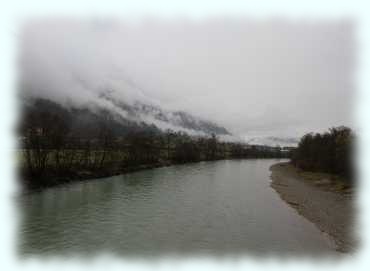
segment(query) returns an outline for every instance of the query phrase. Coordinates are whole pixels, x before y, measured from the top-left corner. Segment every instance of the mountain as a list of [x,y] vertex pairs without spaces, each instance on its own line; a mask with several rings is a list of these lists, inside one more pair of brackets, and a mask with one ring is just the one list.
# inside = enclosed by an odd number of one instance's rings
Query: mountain
[[295,147],[298,145],[299,139],[300,138],[288,137],[281,137],[267,136],[265,137],[254,137],[247,140],[248,144],[255,145],[278,146],[276,145],[290,147]]
[[158,106],[137,101],[130,105],[112,97],[109,93],[102,93],[99,98],[103,99],[111,103],[118,108],[126,113],[128,119],[138,122],[143,122],[147,124],[152,124],[162,130],[166,130],[169,129],[177,131],[183,131],[192,134],[204,134],[209,135],[213,133],[217,135],[232,135],[226,129],[210,121],[201,119],[183,111],[170,111],[162,109]]
[[68,124],[72,133],[77,136],[92,137],[96,136],[99,129],[99,125],[105,125],[109,127],[116,136],[121,136],[130,132],[141,131],[145,131],[160,132],[169,129],[175,131],[185,132],[191,135],[210,135],[213,133],[217,135],[231,135],[226,129],[212,122],[198,118],[192,115],[182,111],[172,111],[164,110],[157,106],[136,102],[131,105],[115,99],[106,95],[100,95],[103,100],[112,104],[109,108],[97,105],[97,104],[79,107],[71,106],[65,106],[50,100],[35,98],[30,98],[23,100],[23,109],[24,113],[31,113],[40,115],[45,112],[54,114],[65,120]]

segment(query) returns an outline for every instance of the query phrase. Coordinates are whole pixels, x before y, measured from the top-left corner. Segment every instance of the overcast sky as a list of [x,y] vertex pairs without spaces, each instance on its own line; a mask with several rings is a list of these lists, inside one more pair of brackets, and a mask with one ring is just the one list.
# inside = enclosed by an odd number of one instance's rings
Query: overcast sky
[[252,136],[299,136],[310,131],[321,131],[333,126],[344,125],[351,126],[351,102],[354,90],[353,81],[355,58],[354,26],[349,21],[294,21],[274,20],[264,21],[221,19],[201,22],[148,20],[133,25],[121,21],[49,19],[29,22],[21,29],[19,62],[21,89],[30,94],[77,105],[99,103],[99,92],[108,89],[114,90],[116,97],[130,103],[136,100],[157,104],[167,109],[183,110],[222,125],[234,133],[248,138]]

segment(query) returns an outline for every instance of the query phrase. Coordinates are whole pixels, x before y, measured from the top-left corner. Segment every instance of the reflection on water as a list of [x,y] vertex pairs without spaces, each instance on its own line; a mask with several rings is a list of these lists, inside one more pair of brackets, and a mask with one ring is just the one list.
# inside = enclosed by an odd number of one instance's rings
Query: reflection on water
[[19,249],[22,254],[38,255],[43,254],[66,255],[112,252],[122,255],[158,255],[170,253],[213,254],[257,253],[306,254],[320,254],[333,252],[327,241],[316,227],[300,216],[280,199],[276,192],[270,188],[269,167],[278,160],[235,160],[229,161],[205,162],[150,170],[53,188],[37,193],[22,196],[18,203],[22,215],[19,230]]

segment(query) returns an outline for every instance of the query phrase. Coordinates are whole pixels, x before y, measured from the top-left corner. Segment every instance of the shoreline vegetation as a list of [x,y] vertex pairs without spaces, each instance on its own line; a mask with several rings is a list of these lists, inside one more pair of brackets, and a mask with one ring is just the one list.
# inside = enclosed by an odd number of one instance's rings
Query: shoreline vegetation
[[[181,164],[186,164],[204,161],[212,161],[228,159],[263,158],[288,158],[287,154],[274,150],[255,150],[253,148],[242,155],[234,155],[228,152],[213,158],[205,157],[197,157],[192,159],[188,157],[179,157],[175,155],[173,159],[155,159],[147,161],[143,163],[139,161],[133,163],[129,158],[130,152],[124,150],[121,159],[117,158],[118,154],[114,151],[95,151],[87,158],[82,158],[85,151],[77,150],[60,150],[57,152],[54,150],[50,150],[41,168],[37,156],[41,154],[34,150],[22,150],[22,156],[21,160],[24,160],[20,167],[20,177],[21,185],[24,191],[38,191],[42,189],[78,181],[86,181],[93,179],[108,177],[138,171]],[[144,156],[148,155],[152,156],[149,150],[141,152]],[[99,163],[104,155],[106,162]],[[32,163],[31,166],[27,164],[27,159]],[[188,150],[182,147],[182,151],[187,152]],[[92,161],[86,163],[86,159]],[[81,163],[83,163],[84,167],[80,167]],[[172,152],[177,152],[175,148]],[[58,163],[55,159],[59,159]],[[200,151],[199,156],[202,156]],[[96,163],[100,164],[97,167]]]
[[[142,163],[139,161],[133,162],[129,160],[130,152],[125,150],[120,159],[119,154],[112,150],[100,151],[95,151],[86,158],[82,157],[86,151],[76,150],[61,150],[57,151],[53,149],[49,150],[49,154],[42,163],[46,163],[40,167],[39,156],[41,154],[33,149],[24,149],[21,154],[23,162],[20,167],[20,179],[22,187],[26,191],[37,191],[41,189],[78,181],[86,181],[93,179],[108,177],[138,171],[182,164],[186,164],[207,161],[212,161],[230,159],[265,158],[288,158],[290,154],[281,152],[280,148],[252,147],[246,149],[244,145],[236,147],[241,154],[237,155],[231,150],[220,153],[213,157],[202,157],[202,151],[197,150],[197,157],[188,157],[184,154],[178,154],[176,148],[169,150],[176,153],[172,158],[168,159],[159,156],[155,159],[151,159]],[[235,147],[233,143],[217,143],[215,144],[229,147],[234,146]],[[181,146],[181,152],[185,152],[190,151],[185,146]],[[150,150],[146,150],[143,155],[153,155]],[[101,163],[104,155],[106,161]],[[91,162],[85,162],[87,158]],[[47,151],[43,148],[42,152]],[[82,168],[81,163],[84,163]]]
[[350,128],[343,126],[330,128],[328,132],[322,133],[308,133],[302,137],[297,147],[294,151],[291,158],[293,165],[305,171],[315,172],[319,172],[337,175],[346,185],[351,186],[355,184],[355,175],[353,161],[353,144],[355,136]]
[[26,191],[38,191],[42,189],[72,182],[113,176],[131,172],[173,165],[205,161],[212,161],[228,159],[267,158],[289,158],[291,150],[283,150],[279,147],[256,146],[239,143],[221,142],[215,136],[195,138],[183,133],[175,133],[171,131],[164,133],[156,134],[148,132],[141,132],[131,133],[123,138],[83,139],[74,140],[68,139],[57,139],[57,144],[53,143],[53,136],[60,137],[60,133],[51,136],[43,130],[30,131],[24,141],[19,160],[21,187]]
[[355,195],[353,187],[348,185],[348,182],[344,181],[343,178],[332,174],[304,171],[294,166],[290,161],[286,163],[279,163],[275,164],[270,167],[271,175],[271,187],[279,194],[281,198],[301,215],[317,226],[323,234],[331,240],[335,250],[342,252],[353,252],[356,247],[356,243],[354,235],[354,199]]

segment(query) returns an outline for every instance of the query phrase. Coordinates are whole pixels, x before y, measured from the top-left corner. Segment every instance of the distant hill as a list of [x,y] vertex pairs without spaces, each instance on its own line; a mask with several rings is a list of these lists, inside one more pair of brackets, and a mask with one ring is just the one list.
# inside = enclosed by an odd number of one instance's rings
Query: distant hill
[[276,146],[278,145],[280,146],[295,147],[298,145],[299,139],[300,138],[288,137],[279,137],[267,136],[265,137],[256,137],[248,139],[247,141],[249,144],[256,145]]
[[135,102],[132,106],[120,101],[116,101],[110,97],[102,95],[102,98],[114,103],[115,107],[120,109],[119,112],[95,105],[92,107],[88,106],[82,107],[65,106],[50,100],[38,98],[29,98],[22,101],[23,113],[32,112],[36,112],[40,113],[45,112],[56,114],[69,123],[71,133],[77,136],[90,137],[96,136],[99,126],[103,124],[109,126],[113,133],[117,136],[122,136],[133,131],[143,131],[160,132],[169,129],[175,131],[180,131],[185,132],[191,135],[210,135],[213,133],[216,135],[231,135],[226,129],[212,122],[198,118],[192,115],[182,111],[166,111],[157,106]]

